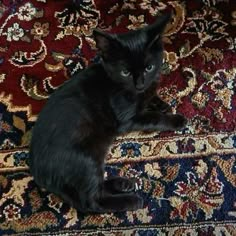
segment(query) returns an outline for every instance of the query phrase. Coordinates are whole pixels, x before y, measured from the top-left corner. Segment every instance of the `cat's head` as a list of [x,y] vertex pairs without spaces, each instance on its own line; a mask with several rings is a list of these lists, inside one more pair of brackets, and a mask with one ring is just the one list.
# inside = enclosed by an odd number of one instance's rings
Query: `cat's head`
[[97,47],[102,58],[104,67],[107,73],[111,79],[121,84],[126,89],[136,93],[143,93],[153,82],[158,80],[161,68],[163,57],[162,34],[171,17],[171,13],[167,13],[158,17],[154,24],[145,27],[134,31],[129,31],[128,33],[118,34],[111,34],[98,30],[94,30],[94,35]]

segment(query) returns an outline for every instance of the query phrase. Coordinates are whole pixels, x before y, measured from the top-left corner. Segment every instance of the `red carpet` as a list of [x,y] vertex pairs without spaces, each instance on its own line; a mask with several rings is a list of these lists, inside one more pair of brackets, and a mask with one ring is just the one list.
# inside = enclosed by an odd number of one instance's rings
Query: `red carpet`
[[[0,235],[115,235],[202,235],[235,235],[236,229],[236,101],[235,91],[236,71],[236,7],[235,0],[199,0],[187,1],[125,0],[121,1],[81,0],[76,8],[69,1],[39,0],[2,0],[0,4]],[[145,208],[137,211],[115,214],[93,215],[82,215],[62,202],[55,196],[38,188],[29,173],[27,164],[28,160],[28,146],[33,126],[38,114],[49,96],[59,85],[92,62],[97,62],[95,43],[92,37],[92,29],[99,28],[112,32],[123,32],[140,27],[155,20],[155,16],[167,8],[172,8],[174,13],[173,21],[168,25],[164,37],[166,51],[161,84],[158,90],[161,97],[172,105],[173,110],[182,113],[190,120],[184,131],[143,134],[134,133],[118,138],[111,148],[107,158],[107,175],[116,175],[134,176],[140,179],[140,193],[145,201]]]

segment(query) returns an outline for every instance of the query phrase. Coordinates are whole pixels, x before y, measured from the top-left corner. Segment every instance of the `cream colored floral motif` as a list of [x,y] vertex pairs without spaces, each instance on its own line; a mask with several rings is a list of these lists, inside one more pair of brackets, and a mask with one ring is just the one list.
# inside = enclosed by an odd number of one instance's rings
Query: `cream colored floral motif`
[[36,13],[36,8],[32,5],[34,4],[28,3],[26,3],[26,4],[22,6],[19,8],[18,19],[22,20],[29,21],[33,19]]
[[144,15],[136,16],[138,17],[131,15],[129,15],[129,19],[131,22],[131,24],[126,27],[131,30],[135,30],[139,28],[143,27],[147,24],[144,21]]
[[121,8],[121,10],[133,9],[137,9],[136,8],[135,4],[136,0],[124,0],[124,2]]
[[179,58],[175,52],[170,52],[164,51],[164,62],[162,63],[168,63],[169,69],[171,71],[173,71],[177,69],[179,65],[179,63],[177,63],[179,59]]
[[182,205],[183,203],[182,199],[176,196],[172,196],[174,197],[170,197],[169,200],[171,204],[172,207],[176,208]]
[[162,177],[162,175],[159,164],[156,161],[155,163],[149,164],[150,163],[145,164],[144,169],[145,167],[145,172],[150,176],[154,177],[158,179],[158,178]]
[[48,196],[49,204],[48,203],[49,207],[50,207],[52,208],[59,213],[60,213],[60,210],[63,204],[62,200],[57,197],[57,196],[53,194],[49,194]]
[[192,103],[198,107],[199,109],[204,108],[207,104],[209,100],[209,95],[208,97],[207,93],[201,92],[197,92],[199,93],[194,94],[191,98]]
[[197,173],[199,177],[203,179],[203,177],[207,174],[208,170],[207,164],[202,160],[199,160],[197,163],[196,167],[195,168]]
[[3,213],[6,219],[6,221],[10,221],[17,220],[21,218],[20,209],[20,208],[13,204],[8,204],[10,205],[5,206],[5,209],[4,207]]
[[65,228],[68,228],[74,225],[75,225],[78,220],[78,215],[76,209],[72,208],[70,208],[68,212],[64,216],[65,219],[68,220],[66,226],[65,224]]
[[143,223],[149,223],[152,219],[153,218],[149,215],[149,211],[148,207],[145,207],[145,208],[137,210],[138,211],[127,211],[126,216],[127,214],[127,219],[132,223],[133,223],[135,219],[136,219]]
[[141,3],[140,4],[141,9],[148,10],[149,10],[149,13],[154,16],[158,14],[157,13],[161,10],[163,10],[167,8],[167,5],[164,3],[157,0],[146,0]]
[[13,199],[15,203],[16,203],[22,206],[24,205],[24,200],[22,196],[25,192],[26,188],[28,187],[28,183],[32,180],[32,177],[25,177],[19,180],[12,180],[12,186],[9,191],[10,192],[4,193],[3,192],[2,197],[0,200],[0,207],[6,200],[10,199]]
[[6,74],[2,73],[4,74],[0,74],[0,83],[1,83],[5,80],[6,76]]
[[24,32],[23,27],[22,29],[18,23],[14,23],[12,26],[7,29],[7,41],[18,41],[24,36]]
[[49,33],[49,23],[45,23],[41,24],[40,22],[35,22],[33,28],[32,30],[31,28],[31,34],[34,35],[35,40],[36,39],[40,39],[47,36]]

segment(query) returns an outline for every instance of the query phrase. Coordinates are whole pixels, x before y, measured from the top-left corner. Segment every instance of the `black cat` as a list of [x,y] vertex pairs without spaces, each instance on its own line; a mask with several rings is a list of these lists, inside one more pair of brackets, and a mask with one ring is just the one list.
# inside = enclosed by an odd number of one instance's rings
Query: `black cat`
[[30,149],[30,170],[37,184],[51,192],[55,193],[72,206],[82,212],[111,212],[133,210],[143,207],[143,199],[134,193],[135,187],[135,180],[122,177],[116,177],[104,180],[104,162],[108,148],[117,135],[125,132],[136,131],[159,131],[183,129],[187,121],[182,115],[170,113],[169,106],[156,95],[156,88],[161,67],[163,50],[161,38],[161,34],[170,18],[170,14],[166,14],[159,17],[154,24],[135,31],[122,34],[109,34],[95,29],[94,36],[102,59],[101,63],[92,65],[72,78],[52,94],[39,116],[34,128]]

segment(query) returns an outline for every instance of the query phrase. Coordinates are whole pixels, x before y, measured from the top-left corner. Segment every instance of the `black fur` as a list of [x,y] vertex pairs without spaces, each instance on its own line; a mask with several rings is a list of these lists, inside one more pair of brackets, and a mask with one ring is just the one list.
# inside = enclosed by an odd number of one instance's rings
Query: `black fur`
[[133,210],[143,207],[143,199],[134,193],[134,180],[120,177],[104,180],[104,160],[109,146],[117,135],[125,132],[136,131],[175,130],[183,128],[187,122],[183,116],[178,114],[174,115],[170,113],[169,106],[156,96],[156,88],[160,72],[163,51],[161,39],[161,34],[171,15],[167,14],[159,17],[154,24],[139,30],[118,35],[105,33],[97,30],[93,33],[102,59],[101,63],[92,65],[72,78],[52,94],[39,116],[34,128],[30,149],[30,170],[37,184],[51,192],[56,194],[81,212],[111,212]]

